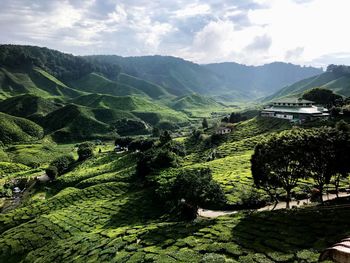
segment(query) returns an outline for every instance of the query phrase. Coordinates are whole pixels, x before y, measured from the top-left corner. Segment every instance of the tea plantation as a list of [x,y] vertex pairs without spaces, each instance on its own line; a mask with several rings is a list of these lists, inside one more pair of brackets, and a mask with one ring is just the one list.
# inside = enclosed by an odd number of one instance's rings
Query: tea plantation
[[32,200],[26,204],[1,216],[0,257],[1,262],[164,262],[316,262],[320,251],[350,233],[350,224],[347,219],[350,215],[350,211],[347,206],[327,208],[308,208],[288,211],[240,213],[211,220],[207,219],[198,219],[191,223],[176,222],[164,214],[156,200],[152,199],[147,190],[142,190],[136,179],[130,175],[133,168],[132,156],[112,154],[104,155],[88,161],[59,179],[52,188],[63,188],[58,193],[41,201]]
[[[135,175],[137,153],[113,153],[111,145],[97,147],[102,149],[100,154],[96,150],[95,157],[74,165],[72,169],[52,182],[42,185],[35,183],[33,192],[23,199],[17,208],[0,214],[0,262],[262,262],[317,262],[320,252],[329,246],[350,234],[350,210],[348,205],[300,208],[296,209],[260,212],[247,210],[213,219],[198,218],[192,222],[178,221],[167,213],[163,205],[152,193],[152,189]],[[180,167],[163,170],[159,175],[165,177],[172,173],[177,173],[182,169],[209,167],[213,173],[213,177],[222,187],[230,205],[237,207],[253,200],[259,205],[269,200],[264,192],[255,189],[250,170],[250,159],[255,143],[272,133],[288,128],[284,122],[278,123],[258,119],[254,119],[238,124],[234,132],[223,139],[216,148],[217,157],[208,161],[206,157],[213,149],[198,148],[194,147],[183,160]],[[0,176],[3,180],[22,176],[30,178],[41,174],[41,167],[35,168],[22,162],[21,153],[31,153],[42,152],[42,143],[32,147],[20,145],[5,149],[4,153],[8,158],[17,160],[17,167],[9,167],[8,163],[0,163]],[[59,153],[70,152],[74,149],[74,145],[55,145],[43,165]],[[305,180],[305,185],[311,184]]]

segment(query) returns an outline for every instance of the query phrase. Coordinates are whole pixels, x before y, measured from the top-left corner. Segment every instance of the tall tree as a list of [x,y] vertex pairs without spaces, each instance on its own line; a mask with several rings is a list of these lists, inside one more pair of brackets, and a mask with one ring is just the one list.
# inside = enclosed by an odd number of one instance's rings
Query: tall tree
[[303,135],[306,131],[299,129],[295,129],[281,133],[258,144],[251,159],[252,169],[252,174],[256,185],[271,192],[272,191],[279,187],[283,188],[286,193],[286,206],[288,209],[291,198],[291,192],[296,187],[299,180],[304,177],[305,158],[304,158],[302,149],[303,141]]

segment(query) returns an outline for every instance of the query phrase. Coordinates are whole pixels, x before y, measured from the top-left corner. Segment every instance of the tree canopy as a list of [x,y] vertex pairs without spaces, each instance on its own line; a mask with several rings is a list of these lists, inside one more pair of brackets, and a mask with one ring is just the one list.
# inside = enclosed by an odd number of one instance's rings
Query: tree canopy
[[305,92],[302,97],[304,99],[313,101],[317,104],[325,105],[326,106],[330,107],[334,105],[339,101],[342,101],[342,96],[336,94],[332,91],[327,89],[321,88],[315,88]]

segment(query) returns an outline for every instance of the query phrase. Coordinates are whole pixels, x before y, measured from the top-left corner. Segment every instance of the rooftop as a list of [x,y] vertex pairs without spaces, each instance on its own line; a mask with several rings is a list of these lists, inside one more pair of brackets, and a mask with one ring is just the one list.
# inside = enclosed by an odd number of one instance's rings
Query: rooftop
[[275,106],[271,106],[271,107],[263,109],[263,111],[283,112],[293,113],[306,114],[320,114],[326,112],[325,110],[319,108],[314,106],[310,107],[289,107]]

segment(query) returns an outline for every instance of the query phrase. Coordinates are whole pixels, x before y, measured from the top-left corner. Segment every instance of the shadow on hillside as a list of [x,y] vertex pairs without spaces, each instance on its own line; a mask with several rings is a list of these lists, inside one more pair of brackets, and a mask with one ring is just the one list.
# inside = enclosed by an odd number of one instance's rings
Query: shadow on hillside
[[103,227],[108,228],[112,228],[124,226],[128,226],[137,224],[141,224],[151,220],[159,220],[165,217],[165,211],[161,203],[153,198],[152,190],[140,190],[140,191],[128,194],[122,199],[127,201],[119,206],[115,214],[112,215],[108,223]]
[[311,249],[319,252],[346,237],[350,235],[350,222],[348,219],[350,215],[350,211],[348,208],[324,207],[284,210],[257,212],[245,216],[232,230],[232,234],[235,242],[246,248],[256,252],[268,254],[271,252],[280,252],[283,254],[291,254],[304,249]]

